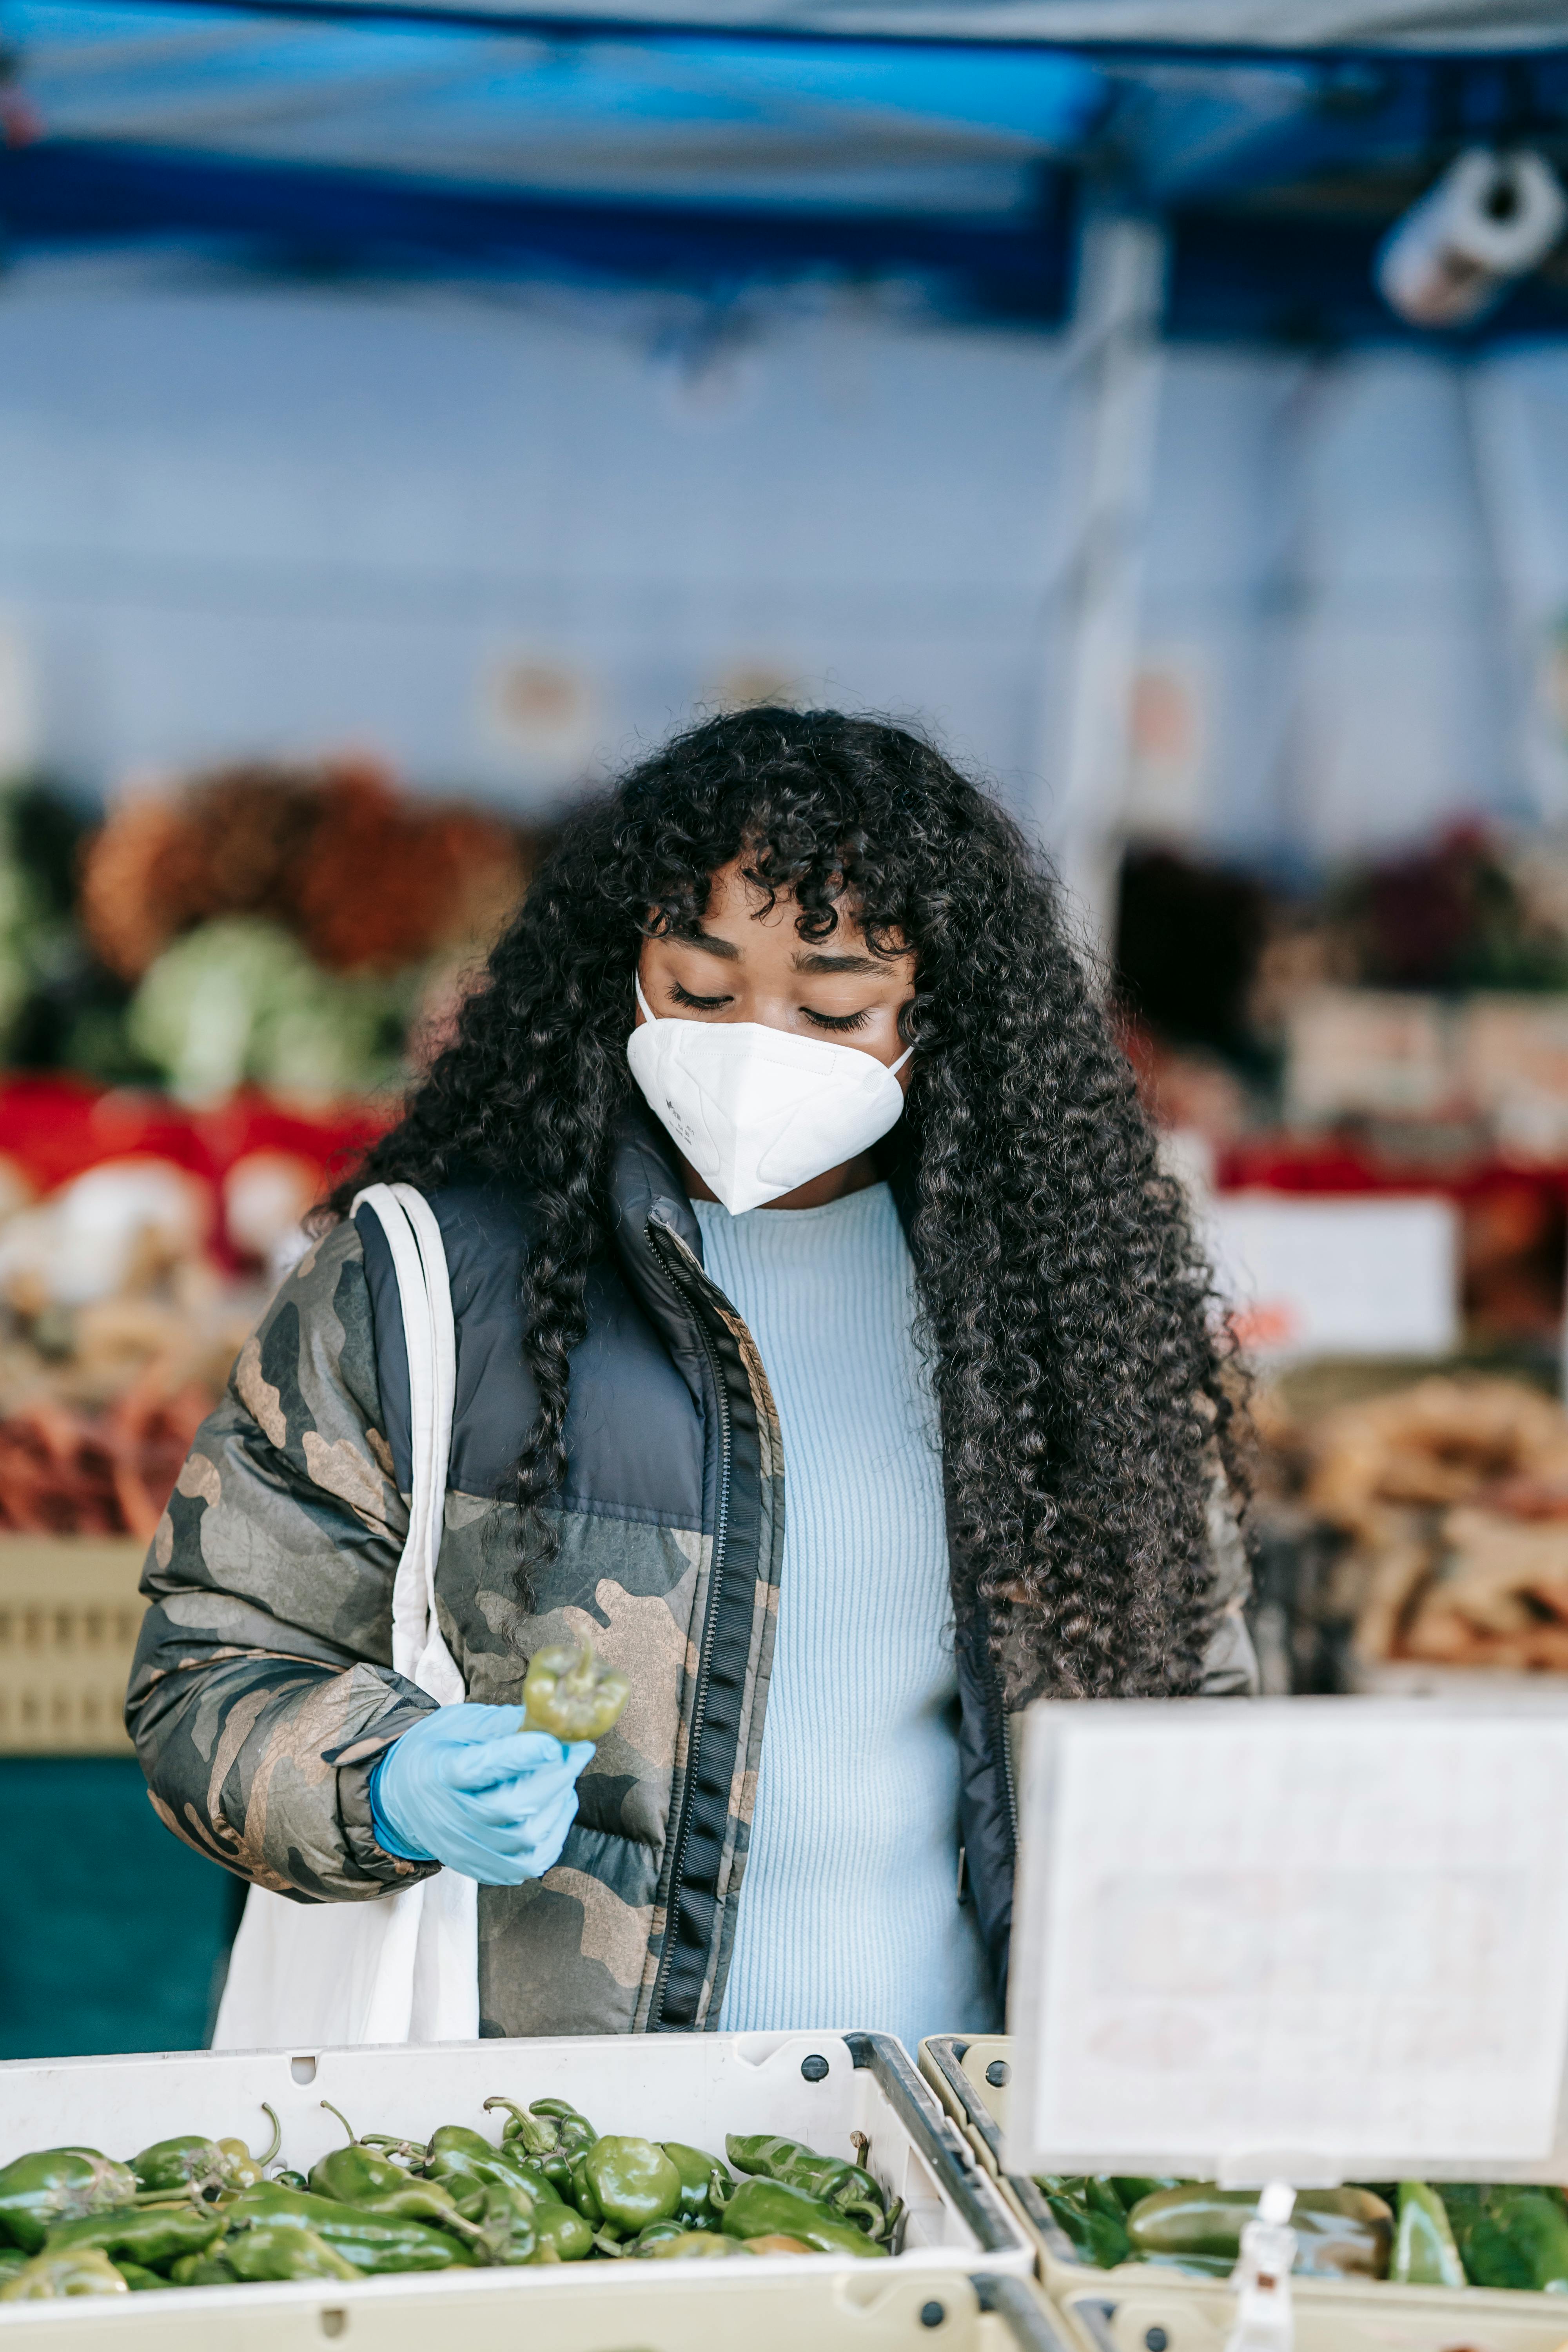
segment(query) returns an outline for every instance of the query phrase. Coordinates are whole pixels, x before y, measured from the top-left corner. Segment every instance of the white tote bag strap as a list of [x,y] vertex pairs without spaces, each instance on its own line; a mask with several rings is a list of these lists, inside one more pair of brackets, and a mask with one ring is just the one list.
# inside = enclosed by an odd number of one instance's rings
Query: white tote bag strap
[[465,1697],[461,1676],[437,1628],[435,1589],[455,1406],[456,1339],[446,1253],[437,1222],[426,1199],[412,1186],[376,1184],[357,1195],[353,1210],[366,1206],[375,1214],[386,1235],[402,1302],[410,1386],[411,1497],[408,1537],[395,1580],[393,1601],[393,1662],[395,1669],[445,1705]]
[[[253,1886],[234,1949],[214,2040],[216,2048],[474,2039],[479,2032],[477,1885],[445,1869],[395,1895],[360,1903],[302,1906]],[[410,1385],[411,1493],[408,1533],[395,1579],[392,1612],[394,1669],[445,1706],[465,1698],[464,1680],[437,1627],[436,1586],[455,1402],[456,1337],[446,1254],[437,1221],[425,1198],[410,1185],[367,1186],[353,1204],[370,1208],[387,1235],[402,1309]]]

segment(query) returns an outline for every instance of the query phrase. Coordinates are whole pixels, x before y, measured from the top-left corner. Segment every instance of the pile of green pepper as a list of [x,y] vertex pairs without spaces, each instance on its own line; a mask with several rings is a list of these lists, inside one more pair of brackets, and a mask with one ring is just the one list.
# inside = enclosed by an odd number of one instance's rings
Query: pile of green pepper
[[[1301,2191],[1291,2216],[1299,2238],[1297,2273],[1330,2277],[1359,2276],[1421,2285],[1500,2287],[1568,2294],[1568,2196],[1562,2188],[1515,2185],[1406,2182]],[[1257,2193],[1170,2179],[1046,2176],[1037,2181],[1047,2206],[1081,2262],[1104,2268],[1139,2260],[1191,2274],[1226,2277],[1239,2258],[1241,2229],[1257,2208]]]
[[442,2125],[426,2143],[379,2133],[360,2137],[328,2101],[349,2137],[303,2175],[276,2164],[281,2134],[275,2116],[270,2147],[255,2158],[243,2141],[189,2135],[157,2142],[123,2163],[83,2147],[33,2151],[0,2169],[0,2301],[263,2281],[316,2279],[589,2260],[828,2252],[879,2259],[897,2248],[901,2210],[863,2167],[775,2137],[728,2137],[725,2160],[686,2143],[601,2134],[568,2102],[544,2097],[526,2106],[499,2096],[484,2103],[505,2116],[499,2144],[466,2124]]

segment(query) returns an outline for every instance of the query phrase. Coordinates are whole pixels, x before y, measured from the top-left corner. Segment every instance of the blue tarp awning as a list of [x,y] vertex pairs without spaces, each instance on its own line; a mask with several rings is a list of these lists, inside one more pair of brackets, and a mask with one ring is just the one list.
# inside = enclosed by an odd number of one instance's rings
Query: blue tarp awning
[[[1165,212],[1173,227],[1172,332],[1330,341],[1399,331],[1370,286],[1370,258],[1387,225],[1466,141],[1527,138],[1568,166],[1568,20],[1559,0],[980,0],[927,7],[899,0],[694,0],[639,23],[636,9],[568,4],[543,13],[375,0],[0,0],[16,70],[0,99],[0,220],[13,244],[150,236],[220,238],[276,267],[541,268],[724,288],[761,276],[912,274],[953,308],[1054,320],[1066,302],[1075,197],[1086,181],[1112,177],[1126,196]],[[1547,268],[1489,322],[1488,332],[1568,329],[1568,270]]]

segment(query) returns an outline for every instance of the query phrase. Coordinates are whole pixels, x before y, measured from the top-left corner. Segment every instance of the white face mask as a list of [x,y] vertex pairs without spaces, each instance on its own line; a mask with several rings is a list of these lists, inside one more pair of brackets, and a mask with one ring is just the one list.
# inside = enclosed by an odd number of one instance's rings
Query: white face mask
[[911,1046],[889,1067],[865,1052],[752,1023],[714,1023],[653,1016],[637,981],[635,993],[646,1018],[627,1040],[627,1062],[648,1104],[715,1195],[733,1216],[760,1206],[859,1154],[890,1129],[900,1115],[905,1098],[895,1075],[910,1057]]

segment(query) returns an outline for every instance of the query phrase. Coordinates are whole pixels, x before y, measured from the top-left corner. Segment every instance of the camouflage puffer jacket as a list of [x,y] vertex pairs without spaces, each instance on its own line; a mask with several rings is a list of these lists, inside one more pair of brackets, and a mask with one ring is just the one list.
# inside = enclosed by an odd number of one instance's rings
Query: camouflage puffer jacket
[[[515,1208],[489,1190],[457,1187],[432,1199],[447,1249],[458,1333],[458,1403],[437,1589],[441,1628],[473,1700],[517,1704],[527,1659],[541,1644],[584,1636],[631,1676],[631,1701],[580,1782],[580,1810],[559,1863],[536,1883],[479,1889],[481,2031],[506,2036],[705,2028],[718,2021],[741,1891],[764,1719],[783,1545],[784,1473],[777,1416],[756,1347],[735,1310],[703,1273],[700,1233],[663,1132],[639,1110],[629,1116],[614,1166],[616,1255],[590,1277],[588,1334],[574,1359],[559,1549],[525,1611],[515,1595],[515,1507],[495,1500],[535,1406],[521,1358],[520,1268],[525,1236]],[[182,1470],[142,1577],[148,1607],[126,1711],[159,1817],[184,1841],[242,1877],[304,1901],[375,1898],[428,1869],[384,1853],[374,1839],[366,1782],[376,1758],[432,1701],[392,1671],[390,1602],[411,1489],[408,1375],[395,1280],[379,1223],[367,1213],[331,1230],[281,1287]],[[983,1640],[958,1645],[963,1821],[968,1885],[999,1979],[1005,1971],[1015,1850],[1008,1729]],[[1253,1660],[1240,1612],[1246,1565],[1231,1545],[1206,1689],[1250,1688]]]

